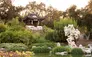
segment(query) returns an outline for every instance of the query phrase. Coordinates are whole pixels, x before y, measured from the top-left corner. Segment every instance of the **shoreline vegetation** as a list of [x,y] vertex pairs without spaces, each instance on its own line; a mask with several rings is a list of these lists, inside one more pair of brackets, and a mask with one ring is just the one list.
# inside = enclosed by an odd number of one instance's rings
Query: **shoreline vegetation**
[[[64,27],[68,25],[69,24],[73,24],[75,28],[79,29],[81,35],[80,39],[77,39],[76,42],[77,43],[77,41],[80,41],[78,44],[82,44],[80,43],[81,42],[86,45],[84,46],[87,47],[88,47],[86,43],[88,42],[80,40],[81,39],[91,40],[92,38],[92,0],[89,1],[88,5],[86,5],[86,7],[79,9],[78,10],[76,5],[73,5],[65,11],[60,11],[56,9],[51,6],[47,7],[46,6],[44,3],[37,4],[36,2],[30,2],[26,7],[22,7],[22,6],[17,7],[13,5],[8,1],[12,1],[10,0],[0,0],[0,50],[1,48],[0,55],[3,56],[13,56],[17,57],[19,56],[29,57],[33,55],[33,51],[35,53],[50,53],[55,54],[57,52],[67,52],[69,54],[86,54],[79,48],[73,48],[73,49],[69,46],[68,45],[67,40],[66,42],[67,37],[65,35],[64,31]],[[35,28],[38,24],[36,23],[38,22],[35,18],[38,18],[35,16],[33,16],[34,18],[34,21],[31,20],[31,21],[27,18],[25,19],[25,16],[31,17],[27,15],[31,13],[35,13],[40,17],[44,18],[45,19],[40,22],[39,21],[39,26],[41,26],[44,28],[40,31],[33,31],[26,28],[25,26],[28,24],[31,26],[34,26],[30,23],[35,23]],[[59,47],[57,47],[56,43],[59,43],[57,42],[61,43],[61,46]],[[27,10],[24,14],[25,15],[21,15],[21,11],[24,11]],[[92,41],[90,41],[90,45],[92,42]],[[23,22],[24,18],[25,22]],[[29,23],[25,23],[26,21],[27,22]],[[19,55],[20,54],[22,55]]]

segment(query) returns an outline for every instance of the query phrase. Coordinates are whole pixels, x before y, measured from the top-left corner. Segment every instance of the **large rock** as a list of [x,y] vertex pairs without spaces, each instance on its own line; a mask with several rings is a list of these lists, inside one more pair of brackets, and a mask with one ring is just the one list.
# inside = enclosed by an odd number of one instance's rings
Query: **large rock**
[[2,51],[6,52],[7,50],[4,48],[0,48],[0,51]]

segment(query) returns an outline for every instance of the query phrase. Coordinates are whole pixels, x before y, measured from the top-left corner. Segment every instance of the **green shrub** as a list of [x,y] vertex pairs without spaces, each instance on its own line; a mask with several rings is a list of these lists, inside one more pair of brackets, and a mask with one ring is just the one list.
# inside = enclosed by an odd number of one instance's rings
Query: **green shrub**
[[56,46],[56,44],[51,42],[52,43],[49,42],[47,43],[36,43],[31,46],[35,46],[40,47],[44,46],[51,47],[52,48]]
[[7,28],[7,27],[4,23],[0,23],[0,33],[5,31]]
[[49,32],[45,37],[46,39],[51,41],[58,42],[65,42],[66,41],[66,37],[64,35],[64,31],[62,30],[56,30],[52,32]]
[[46,34],[50,33],[48,32],[53,32],[54,30],[46,26],[43,26],[43,32]]
[[28,50],[28,48],[25,44],[19,43],[1,43],[0,46],[0,48],[4,48],[8,51],[17,51],[15,50],[20,51],[24,51]]
[[65,37],[64,31],[64,27],[69,24],[73,24],[76,28],[77,24],[77,22],[75,20],[67,18],[63,18],[65,19],[60,19],[60,21],[54,21],[54,32],[48,33],[46,39],[57,42],[66,42],[66,38],[68,37]]
[[[15,18],[13,19],[7,23],[6,24],[6,25],[3,23],[0,24],[0,32],[3,32],[1,33],[0,34],[0,43],[22,43],[28,45],[29,45],[33,42],[33,38],[31,30],[30,31],[24,28],[24,23],[20,22],[19,22],[18,18]],[[6,28],[7,28],[7,29],[6,30]]]
[[54,29],[58,29],[56,30],[61,29],[65,28],[63,27],[69,24],[73,24],[76,28],[77,24],[77,22],[73,19],[67,18],[63,18],[65,19],[60,19],[60,21],[55,21],[54,24]]
[[4,31],[6,32],[2,32],[0,35],[0,43],[10,43],[11,41],[11,43],[16,41],[15,37],[14,39],[14,33],[16,32],[8,31]]
[[71,54],[83,54],[83,53],[82,49],[78,48],[74,48],[71,50]]
[[54,37],[53,39],[54,35],[54,32],[48,32],[45,37],[46,40],[54,41]]
[[[76,28],[77,26],[77,22],[75,20],[67,18],[63,18],[65,19],[60,19],[60,21],[54,21],[54,30],[48,29],[47,30],[47,31],[51,31],[47,33],[45,37],[46,39],[51,41],[58,42],[66,42],[66,38],[68,37],[65,37],[64,31],[64,27],[69,24],[73,24]],[[46,30],[45,29],[45,31],[46,31]]]
[[26,25],[22,22],[19,22],[19,20],[17,16],[16,18],[14,18],[6,24],[8,25],[8,30],[13,31],[25,30],[24,26]]
[[[48,41],[45,39],[45,35],[44,34],[39,32],[34,32],[36,33],[32,33],[34,34],[32,35],[34,39],[34,43],[43,43]],[[42,34],[42,35],[41,36],[41,34]]]
[[66,48],[67,48],[69,53],[71,53],[72,47],[70,46],[66,46]]
[[67,51],[65,52],[70,52],[70,49],[66,47],[62,46],[58,47],[56,47],[52,49],[52,53],[55,54],[57,52],[62,52]]
[[[14,36],[15,38],[16,39],[17,39],[18,44],[19,43],[23,43],[27,45],[33,44],[32,43],[34,40],[33,36],[32,38],[32,33],[30,31],[24,30],[26,31],[17,31]],[[17,41],[15,41],[15,42],[16,42]]]
[[43,47],[38,46],[40,47],[36,47],[32,48],[32,51],[35,53],[49,53],[50,49],[46,46],[41,46]]
[[40,38],[34,38],[34,41],[32,42],[37,43],[44,43],[49,41],[44,38],[45,37],[40,36]]
[[[44,29],[43,30],[45,34],[45,38],[46,40],[50,40],[50,41],[57,41],[58,38],[57,38],[57,33],[55,32],[56,31],[50,28],[48,28],[48,27],[44,26]],[[56,38],[57,38],[57,39]]]
[[23,43],[27,45],[31,44],[33,40],[32,33],[29,31],[25,31],[27,30],[23,31],[7,31],[0,34],[0,43]]

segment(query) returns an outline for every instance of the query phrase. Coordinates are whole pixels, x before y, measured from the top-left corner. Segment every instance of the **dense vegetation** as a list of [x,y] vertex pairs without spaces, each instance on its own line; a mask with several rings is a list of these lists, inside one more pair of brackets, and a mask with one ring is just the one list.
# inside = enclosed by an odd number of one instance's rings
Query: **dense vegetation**
[[[36,52],[48,52],[52,50],[54,51],[52,52],[66,51],[70,52],[70,50],[68,48],[62,47],[54,47],[56,46],[55,43],[58,42],[64,43],[66,42],[66,38],[64,32],[64,26],[69,25],[67,24],[72,24],[77,28],[79,28],[81,32],[85,34],[90,40],[92,37],[92,22],[91,24],[92,20],[92,0],[90,0],[87,6],[81,9],[76,9],[78,8],[74,5],[67,9],[65,12],[61,11],[58,10],[50,6],[46,8],[45,4],[43,3],[38,4],[35,2],[31,2],[25,7],[20,7],[22,6],[16,7],[13,5],[12,6],[11,0],[0,0],[0,47],[3,48],[4,48],[4,47],[13,51],[19,50],[19,51],[28,49],[29,50]],[[39,17],[43,17],[46,19],[39,25],[43,25],[43,30],[39,32],[35,32],[35,34],[33,31],[29,30],[28,31],[25,27],[26,24],[23,22],[22,21],[24,17],[30,13],[33,13],[31,12],[37,13],[37,15],[41,16]],[[82,52],[80,49],[75,49],[71,51],[72,54],[73,52],[77,54],[77,52],[83,53]],[[26,10],[29,10],[25,12],[27,13],[22,14],[20,13],[24,13],[22,12]],[[32,46],[37,46],[36,48],[32,48]],[[51,49],[47,48],[50,47]],[[23,44],[18,44],[21,43]],[[26,49],[21,49],[24,48]],[[12,44],[12,48],[11,46]]]
[[83,52],[82,49],[78,48],[74,48],[73,50],[72,48],[71,54],[76,54],[80,55],[84,53]]

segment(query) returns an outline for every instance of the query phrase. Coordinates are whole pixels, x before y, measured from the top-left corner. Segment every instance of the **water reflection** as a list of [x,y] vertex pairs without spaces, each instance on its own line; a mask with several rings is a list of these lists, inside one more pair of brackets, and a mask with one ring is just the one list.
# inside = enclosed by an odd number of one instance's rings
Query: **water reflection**
[[92,55],[91,54],[83,55],[62,55],[64,56],[58,55],[50,55],[46,53],[42,53],[42,55],[40,52],[39,54],[36,54],[32,57],[92,57]]
[[73,57],[86,57],[83,55],[70,55]]

